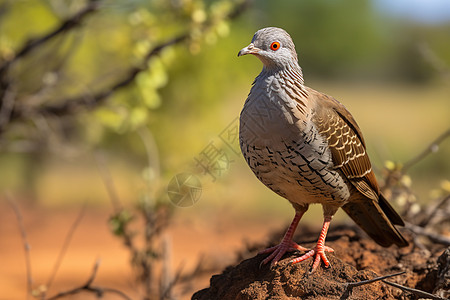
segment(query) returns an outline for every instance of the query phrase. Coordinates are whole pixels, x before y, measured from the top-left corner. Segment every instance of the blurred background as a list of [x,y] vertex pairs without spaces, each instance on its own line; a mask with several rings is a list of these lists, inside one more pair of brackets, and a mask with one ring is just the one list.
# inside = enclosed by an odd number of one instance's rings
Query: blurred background
[[[247,243],[266,243],[270,231],[282,229],[295,213],[289,204],[259,183],[244,162],[237,145],[237,118],[253,81],[262,67],[260,61],[252,57],[237,58],[238,51],[249,43],[255,31],[266,26],[282,27],[290,33],[296,45],[306,84],[341,101],[357,120],[364,134],[370,156],[381,183],[387,171],[399,170],[450,128],[450,2],[446,0],[304,0],[300,1],[162,0],[78,0],[2,0],[0,4],[0,199],[0,299],[23,299],[31,294],[42,299],[82,286],[92,275],[94,286],[117,288],[133,299],[188,299],[194,290],[207,287],[209,277],[234,260]],[[450,191],[450,141],[444,139],[432,154],[409,167],[399,182],[411,190],[407,198],[392,193],[395,206],[411,200],[424,205]],[[320,227],[321,207],[312,207],[302,222]],[[79,293],[73,299],[95,299],[95,293]],[[341,212],[334,222],[351,222]],[[124,299],[118,294],[111,293],[110,299]],[[24,251],[24,240],[32,247]]]

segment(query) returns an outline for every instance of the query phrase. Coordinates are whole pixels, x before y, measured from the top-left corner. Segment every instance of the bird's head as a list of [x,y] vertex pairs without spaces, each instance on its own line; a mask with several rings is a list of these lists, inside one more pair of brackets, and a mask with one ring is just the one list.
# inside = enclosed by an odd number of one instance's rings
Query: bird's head
[[260,59],[266,68],[271,69],[282,69],[294,66],[298,66],[298,61],[297,54],[295,50],[295,46],[289,34],[284,29],[273,27],[269,27],[258,30],[254,35],[252,41],[248,46],[239,51],[238,56],[242,56],[248,54],[254,55]]

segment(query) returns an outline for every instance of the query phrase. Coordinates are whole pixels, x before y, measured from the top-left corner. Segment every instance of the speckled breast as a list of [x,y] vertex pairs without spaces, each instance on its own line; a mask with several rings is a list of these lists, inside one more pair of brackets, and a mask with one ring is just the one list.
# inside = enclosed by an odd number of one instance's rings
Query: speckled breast
[[326,139],[319,135],[316,128],[309,118],[310,111],[306,110],[301,111],[296,104],[284,93],[282,83],[275,78],[258,79],[255,83],[244,105],[240,118],[240,146],[245,160],[259,180],[276,193],[294,203],[301,205],[316,203],[341,205],[347,201],[350,195],[348,186],[338,171],[334,170],[330,152],[328,148]]

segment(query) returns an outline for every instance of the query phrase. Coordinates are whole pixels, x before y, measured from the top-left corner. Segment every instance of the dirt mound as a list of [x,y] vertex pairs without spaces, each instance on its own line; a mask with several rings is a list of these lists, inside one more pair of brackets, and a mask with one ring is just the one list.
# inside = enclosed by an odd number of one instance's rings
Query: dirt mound
[[[387,279],[392,282],[431,293],[436,292],[438,284],[444,286],[437,274],[448,272],[448,266],[441,266],[441,261],[450,260],[441,257],[438,269],[438,257],[445,251],[443,247],[435,246],[430,250],[424,250],[416,247],[412,241],[409,246],[401,249],[396,247],[384,248],[379,246],[360,231],[357,227],[349,226],[336,226],[330,231],[327,241],[327,245],[334,248],[335,252],[327,254],[331,264],[331,268],[324,268],[324,264],[310,275],[311,260],[292,265],[288,263],[292,258],[297,257],[299,253],[287,253],[277,266],[271,268],[267,265],[259,266],[266,255],[257,255],[251,258],[245,259],[237,265],[226,268],[222,274],[212,276],[209,288],[199,291],[193,295],[192,300],[221,299],[245,300],[253,299],[417,299],[415,296],[388,285],[380,281],[351,288],[348,287],[348,283],[357,282],[404,271],[404,274]],[[313,248],[317,233],[305,228],[301,228],[302,235],[294,239],[302,245]],[[248,257],[257,249],[264,249],[263,245],[257,245],[244,255]],[[446,282],[448,288],[450,278]]]

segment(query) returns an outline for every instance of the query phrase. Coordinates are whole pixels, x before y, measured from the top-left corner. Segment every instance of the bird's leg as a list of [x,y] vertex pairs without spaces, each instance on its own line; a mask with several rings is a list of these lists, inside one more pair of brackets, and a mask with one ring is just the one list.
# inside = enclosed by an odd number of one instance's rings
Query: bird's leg
[[311,272],[312,272],[319,266],[321,259],[327,268],[330,264],[324,252],[335,252],[332,248],[325,246],[325,240],[332,217],[327,215],[324,216],[324,221],[322,229],[316,245],[313,249],[309,251],[305,254],[300,257],[291,260],[291,263],[294,264],[300,262],[309,258],[315,255],[315,257]]
[[272,253],[262,261],[262,264],[266,264],[271,261],[271,266],[277,265],[277,263],[286,252],[298,250],[303,251],[309,250],[300,246],[291,240],[300,220],[306,210],[301,211],[297,211],[293,220],[279,245],[260,251],[259,254]]

